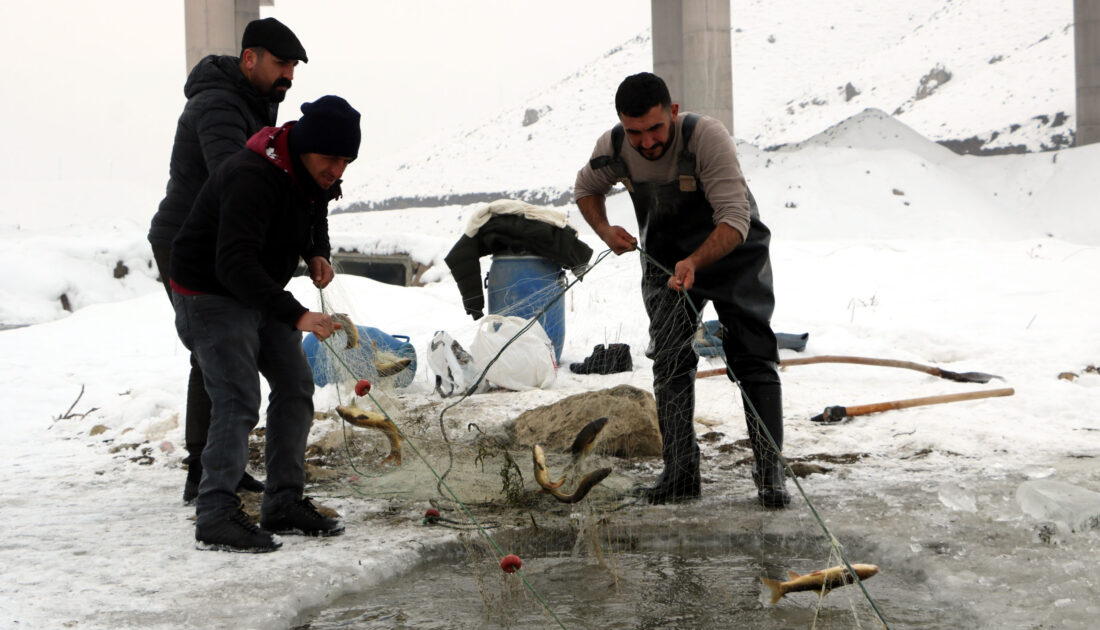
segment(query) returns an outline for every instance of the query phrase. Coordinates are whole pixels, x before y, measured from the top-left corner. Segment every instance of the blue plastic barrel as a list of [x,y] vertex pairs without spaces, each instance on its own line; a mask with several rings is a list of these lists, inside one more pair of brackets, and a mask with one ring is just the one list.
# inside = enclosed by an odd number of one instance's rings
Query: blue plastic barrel
[[564,270],[557,264],[540,256],[520,256],[494,255],[486,281],[489,313],[514,316],[529,320],[553,301],[557,300],[540,316],[538,321],[553,344],[556,362],[560,360],[565,335],[564,300],[563,293],[566,285]]
[[364,378],[373,382],[378,379],[374,366],[375,345],[382,352],[395,355],[399,358],[410,358],[411,362],[407,368],[392,377],[394,387],[406,387],[411,383],[415,375],[417,362],[415,349],[406,335],[390,335],[379,329],[365,326],[356,326],[359,333],[359,348],[344,349],[344,336],[338,334],[330,338],[330,343],[335,350],[341,353],[345,363],[357,373],[351,374],[313,334],[303,335],[303,349],[312,371],[315,384],[320,387],[326,386],[331,375],[339,380]]

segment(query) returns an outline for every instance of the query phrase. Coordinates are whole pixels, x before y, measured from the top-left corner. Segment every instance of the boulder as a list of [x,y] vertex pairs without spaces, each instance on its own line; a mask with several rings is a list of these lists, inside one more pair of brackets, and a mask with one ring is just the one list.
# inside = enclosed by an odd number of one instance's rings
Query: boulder
[[580,430],[590,422],[601,417],[610,418],[594,447],[594,452],[620,457],[657,456],[661,455],[661,440],[657,422],[655,399],[651,393],[628,385],[620,385],[612,388],[574,395],[554,403],[526,411],[507,426],[507,433],[514,444],[529,447],[537,443],[548,451],[567,452]]

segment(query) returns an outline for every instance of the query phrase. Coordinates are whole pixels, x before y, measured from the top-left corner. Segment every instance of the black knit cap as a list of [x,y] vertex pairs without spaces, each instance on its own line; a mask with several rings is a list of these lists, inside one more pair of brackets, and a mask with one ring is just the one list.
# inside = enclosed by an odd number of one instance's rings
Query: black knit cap
[[297,154],[312,153],[356,159],[361,139],[360,122],[361,115],[344,99],[338,96],[326,95],[311,103],[305,103],[300,107],[303,115],[291,128],[289,140],[293,151]]
[[304,48],[293,32],[283,24],[274,18],[266,18],[251,21],[245,27],[242,38],[242,50],[254,47],[262,47],[276,56],[285,59],[293,59],[308,63],[308,59]]

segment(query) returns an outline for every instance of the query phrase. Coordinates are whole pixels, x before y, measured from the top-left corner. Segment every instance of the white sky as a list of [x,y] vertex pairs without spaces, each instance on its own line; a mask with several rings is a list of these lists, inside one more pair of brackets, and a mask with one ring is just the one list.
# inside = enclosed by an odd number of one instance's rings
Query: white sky
[[[399,2],[359,2],[347,0],[278,0],[261,14],[278,18],[296,31],[312,61],[299,67],[295,84],[280,112],[280,121],[297,118],[299,104],[330,92],[344,96],[364,114],[365,141],[372,151],[386,151],[433,133],[448,133],[471,121],[481,121],[535,89],[557,80],[649,26],[649,0],[612,0],[595,3],[573,0],[551,2],[476,0],[458,3],[411,0]],[[0,156],[0,179],[47,182],[75,178],[151,181],[163,189],[176,118],[183,105],[185,70],[183,1],[139,0],[20,2],[0,0],[0,38],[10,50],[0,105],[5,149]]]

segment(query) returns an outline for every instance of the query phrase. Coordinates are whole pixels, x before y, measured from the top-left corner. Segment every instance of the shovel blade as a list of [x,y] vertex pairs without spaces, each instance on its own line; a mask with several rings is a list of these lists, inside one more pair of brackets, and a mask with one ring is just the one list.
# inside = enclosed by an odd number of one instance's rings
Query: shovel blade
[[969,372],[959,373],[941,369],[940,377],[958,382],[977,383],[987,383],[994,378],[1003,380],[1003,378],[998,376],[979,372]]

